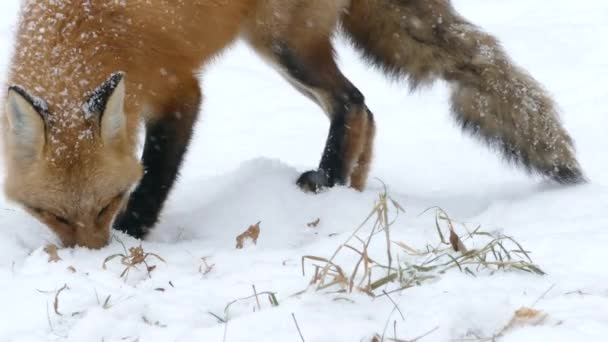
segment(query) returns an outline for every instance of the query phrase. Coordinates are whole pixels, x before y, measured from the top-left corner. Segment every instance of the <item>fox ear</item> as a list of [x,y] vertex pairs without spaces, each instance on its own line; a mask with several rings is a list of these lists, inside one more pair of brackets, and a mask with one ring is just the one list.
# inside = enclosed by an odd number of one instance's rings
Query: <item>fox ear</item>
[[101,138],[105,144],[110,144],[123,135],[126,127],[126,119],[124,111],[124,106],[126,91],[124,81],[124,73],[119,72],[111,75],[109,79],[104,82],[100,87],[96,89],[90,97],[87,103],[87,113],[97,116],[99,118]]
[[23,160],[33,159],[41,155],[45,140],[45,124],[43,116],[48,110],[45,102],[30,95],[22,88],[16,85],[9,87],[6,105],[6,111],[9,133],[9,137],[8,142],[13,146],[12,150],[16,158]]

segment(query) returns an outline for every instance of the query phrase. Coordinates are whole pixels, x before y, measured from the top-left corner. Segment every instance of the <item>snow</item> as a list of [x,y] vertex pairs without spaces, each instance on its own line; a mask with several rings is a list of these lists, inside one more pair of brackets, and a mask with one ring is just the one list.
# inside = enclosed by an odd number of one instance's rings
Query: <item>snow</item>
[[[329,125],[321,111],[291,88],[276,73],[240,44],[206,70],[204,81],[206,102],[179,184],[172,193],[161,222],[142,246],[146,252],[156,253],[167,262],[148,259],[156,267],[149,278],[143,267],[131,271],[126,281],[119,277],[124,268],[116,258],[101,266],[109,255],[125,252],[117,240],[103,250],[59,249],[60,261],[49,263],[44,245],[58,242],[49,231],[20,209],[1,199],[0,217],[0,341],[298,341],[293,312],[306,341],[371,341],[373,334],[382,334],[388,319],[391,338],[395,319],[398,338],[411,339],[439,327],[421,341],[447,341],[495,334],[505,327],[519,307],[535,307],[550,318],[539,326],[524,326],[509,330],[500,341],[605,341],[608,334],[608,210],[608,50],[603,42],[608,33],[608,3],[601,0],[585,0],[584,5],[565,0],[552,1],[550,7],[544,0],[453,0],[461,13],[499,38],[513,59],[541,81],[559,102],[564,124],[576,142],[580,160],[591,184],[575,187],[560,187],[532,178],[500,161],[495,154],[459,132],[449,116],[446,85],[440,84],[407,95],[405,86],[388,82],[379,74],[367,68],[346,45],[338,44],[342,69],[363,92],[379,123],[375,157],[368,189],[362,193],[340,187],[318,195],[302,194],[294,184],[299,174],[317,164]],[[438,206],[466,225],[512,236],[531,252],[532,259],[548,274],[544,276],[515,272],[482,273],[475,277],[453,270],[432,281],[391,295],[404,315],[402,319],[386,296],[373,299],[362,293],[336,294],[311,290],[302,295],[292,296],[307,287],[314,271],[310,265],[302,276],[301,256],[329,257],[366,217],[383,188],[377,178],[386,183],[392,195],[405,209],[391,229],[392,239],[419,248],[439,242],[432,213],[420,215],[427,207]],[[6,72],[18,2],[5,0],[0,3],[0,69]],[[258,292],[274,291],[280,306],[272,307],[265,296],[259,295],[261,311],[254,299],[230,305],[227,326],[209,313],[225,318],[224,309],[230,301],[253,295],[253,284]],[[260,220],[261,233],[257,244],[235,250],[235,237]],[[383,236],[369,249],[372,257],[384,262]],[[138,246],[140,242],[117,233],[117,237],[128,247]],[[348,266],[356,261],[352,254],[337,261]],[[212,268],[206,275],[203,257]],[[407,255],[393,248],[403,262]],[[320,217],[318,227],[306,226]]]

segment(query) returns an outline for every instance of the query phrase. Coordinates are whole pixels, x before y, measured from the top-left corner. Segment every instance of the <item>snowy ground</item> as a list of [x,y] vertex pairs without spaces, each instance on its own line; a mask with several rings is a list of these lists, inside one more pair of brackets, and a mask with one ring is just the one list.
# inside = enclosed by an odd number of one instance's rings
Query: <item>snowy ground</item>
[[[299,173],[317,164],[329,124],[317,108],[288,87],[285,82],[240,44],[209,68],[204,81],[206,97],[203,116],[181,178],[164,213],[162,222],[142,247],[165,258],[166,264],[150,259],[157,267],[148,279],[143,269],[132,271],[126,281],[120,278],[121,264],[115,259],[102,269],[104,258],[123,249],[118,242],[100,251],[61,249],[59,262],[49,263],[42,246],[56,241],[50,233],[21,210],[0,199],[0,341],[223,341],[299,341],[292,314],[296,317],[306,341],[369,341],[389,323],[390,338],[396,321],[397,338],[411,339],[439,327],[422,341],[446,341],[493,335],[505,327],[519,307],[533,307],[549,315],[538,327],[528,322],[505,331],[502,341],[606,341],[608,333],[608,139],[608,2],[601,0],[570,1],[564,0],[453,0],[462,13],[500,38],[513,58],[545,84],[563,109],[563,122],[576,140],[582,164],[592,183],[574,188],[559,188],[531,178],[501,162],[494,154],[459,132],[448,117],[447,93],[443,85],[411,94],[365,67],[348,47],[340,48],[341,66],[366,95],[379,124],[373,176],[382,179],[406,211],[392,227],[392,239],[420,249],[438,242],[433,213],[418,216],[427,207],[439,206],[467,226],[510,235],[522,243],[547,276],[513,272],[471,276],[453,269],[432,282],[390,295],[405,316],[403,320],[387,296],[373,299],[364,294],[296,293],[306,288],[314,270],[309,266],[303,277],[300,262],[303,255],[329,257],[369,212],[383,186],[373,180],[363,194],[341,187],[317,196],[302,194],[293,184]],[[0,2],[0,70],[5,70],[18,1]],[[255,222],[262,221],[258,245],[235,250],[235,237]],[[252,284],[259,292],[274,291],[280,306],[272,308],[265,296],[259,295],[261,310],[255,300],[237,302],[224,312],[227,303],[253,294]],[[370,250],[371,258],[386,261],[382,234]],[[402,262],[415,260],[393,245],[393,252]],[[355,255],[341,259],[349,273]],[[139,244],[135,240],[119,235],[128,247]],[[214,266],[206,275],[201,257]],[[227,326],[209,313],[229,319]],[[320,218],[318,227],[307,227],[307,223]],[[57,294],[66,283],[69,288]]]

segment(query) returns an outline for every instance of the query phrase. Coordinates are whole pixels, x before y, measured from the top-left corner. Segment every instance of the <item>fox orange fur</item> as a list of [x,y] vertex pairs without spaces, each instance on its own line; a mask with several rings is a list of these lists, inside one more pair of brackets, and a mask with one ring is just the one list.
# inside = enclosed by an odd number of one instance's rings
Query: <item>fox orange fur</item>
[[[3,117],[6,175],[6,194],[53,230],[66,246],[80,245],[98,249],[108,243],[111,226],[141,238],[155,223],[177,175],[203,98],[196,74],[200,67],[241,36],[295,87],[320,105],[331,121],[326,146],[318,169],[304,173],[296,183],[309,192],[344,183],[361,190],[365,185],[373,148],[374,119],[359,90],[337,69],[331,39],[340,29],[366,57],[389,75],[418,84],[444,78],[453,85],[452,112],[465,129],[501,150],[508,159],[564,184],[584,181],[570,138],[560,125],[553,101],[533,78],[512,64],[496,40],[458,15],[448,0],[129,0],[54,1],[25,0],[22,6]],[[136,153],[136,132],[141,119],[146,123],[146,138],[141,163]]]

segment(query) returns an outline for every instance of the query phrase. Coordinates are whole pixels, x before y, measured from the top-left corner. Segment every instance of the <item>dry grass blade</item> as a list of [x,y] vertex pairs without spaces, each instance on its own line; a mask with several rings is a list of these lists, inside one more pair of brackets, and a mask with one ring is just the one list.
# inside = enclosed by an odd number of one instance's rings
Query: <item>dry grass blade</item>
[[[346,287],[346,281],[347,277],[345,273],[342,268],[338,265],[327,259],[319,257],[311,256],[302,256],[302,267],[303,275],[305,275],[305,260],[307,259],[315,261],[324,262],[328,265],[330,265],[330,267],[325,274],[326,277],[330,273],[334,275],[332,278],[335,281],[331,283],[333,283],[338,280]],[[315,272],[315,276],[313,279],[312,283],[317,283],[320,279],[320,272]],[[333,273],[329,272],[333,270]]]
[[227,317],[230,307],[236,303],[253,299],[257,299],[259,295],[264,295],[268,296],[270,302],[273,307],[279,305],[279,301],[278,303],[276,296],[276,293],[268,291],[264,291],[266,292],[257,292],[253,295],[237,299],[234,300],[228,303],[224,309],[224,313]]
[[69,288],[67,284],[66,284],[56,292],[54,299],[53,306],[55,314],[59,316],[63,316],[59,311],[59,296],[63,291],[68,290],[69,290]]
[[103,309],[105,309],[106,310],[111,308],[110,299],[111,301],[111,295],[108,295],[104,301],[103,306],[102,304]]
[[201,257],[202,264],[203,265],[199,266],[199,274],[200,272],[202,276],[205,276],[212,272],[215,266],[215,264],[209,264],[208,261],[209,257]]
[[430,335],[439,329],[439,325],[431,330],[413,339],[408,340],[390,339],[389,340],[389,341],[396,342],[417,342],[421,340]]
[[307,227],[312,228],[316,228],[320,224],[321,220],[322,219],[318,218],[317,219],[311,222],[307,223]]
[[219,323],[226,323],[227,321],[223,318],[219,316],[212,312],[207,312],[207,313],[215,318],[218,322]]
[[121,254],[114,254],[105,258],[102,264],[102,267],[105,271],[107,268],[107,263],[108,263],[112,260],[119,257],[123,258],[127,255]]
[[299,335],[302,341],[303,342],[305,342],[305,340],[303,336],[302,332],[299,325],[294,313],[292,313],[292,317],[296,327]]
[[254,225],[250,226],[245,232],[236,237],[236,248],[239,249],[243,249],[246,241],[249,240],[256,244],[260,234],[260,226],[261,222],[259,222]]
[[148,325],[162,328],[166,328],[168,326],[159,322],[161,321],[153,321],[149,320],[146,316],[142,316],[142,319],[144,323]]
[[404,242],[396,241],[392,241],[393,243],[394,244],[406,251],[410,254],[413,255],[420,255],[424,253],[422,252],[421,252],[411,247],[405,243]]
[[252,285],[252,287],[256,301],[257,305],[258,311],[261,311],[261,306],[258,295],[255,285]]
[[378,335],[375,335],[372,340],[372,342],[381,342],[385,341],[394,342],[416,342],[420,341],[435,332],[440,328],[437,326],[431,330],[413,339],[400,339],[395,337],[393,338],[384,338]]

